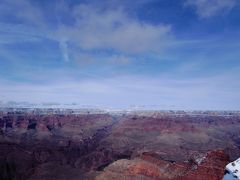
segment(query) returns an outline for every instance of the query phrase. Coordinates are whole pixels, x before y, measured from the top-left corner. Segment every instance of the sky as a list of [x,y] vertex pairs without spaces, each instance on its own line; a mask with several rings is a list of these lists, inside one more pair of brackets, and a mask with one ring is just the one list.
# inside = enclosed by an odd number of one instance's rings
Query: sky
[[117,108],[142,107],[146,108],[173,109],[220,110],[240,110],[240,0],[120,0],[8,0],[0,0],[0,105],[25,104],[69,105]]

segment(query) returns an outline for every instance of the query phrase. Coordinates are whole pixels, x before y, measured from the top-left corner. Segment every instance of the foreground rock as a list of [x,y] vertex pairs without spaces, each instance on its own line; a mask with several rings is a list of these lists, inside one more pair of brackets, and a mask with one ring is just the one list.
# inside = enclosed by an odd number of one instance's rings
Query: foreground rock
[[165,179],[178,180],[182,179],[183,180],[219,180],[223,178],[224,172],[224,168],[228,162],[229,158],[224,152],[219,150],[219,151],[208,152],[207,154],[198,154],[192,157],[189,161],[185,162],[170,162],[163,160],[156,154],[149,153],[145,153],[131,160],[122,159],[115,162],[105,168],[103,173],[96,177],[97,180],[122,180],[120,179],[129,180],[139,180],[137,179],[146,180],[160,180]]

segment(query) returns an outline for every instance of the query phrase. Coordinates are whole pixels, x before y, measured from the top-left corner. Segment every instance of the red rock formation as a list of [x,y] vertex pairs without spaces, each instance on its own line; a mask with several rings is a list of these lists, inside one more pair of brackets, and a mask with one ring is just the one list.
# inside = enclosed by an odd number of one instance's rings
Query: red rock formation
[[115,162],[105,169],[103,173],[96,177],[97,180],[107,180],[114,179],[118,180],[123,179],[129,180],[132,179],[153,180],[162,180],[166,179],[177,180],[220,180],[223,176],[225,167],[229,160],[229,157],[222,151],[214,151],[200,156],[194,157],[187,162],[174,162],[170,162],[159,159],[155,154],[147,153],[142,154],[138,157],[131,160],[120,160]]
[[212,151],[214,152],[207,153],[206,157],[204,158],[202,162],[196,165],[196,170],[188,172],[185,176],[182,177],[182,179],[186,180],[190,180],[194,179],[199,180],[221,180],[224,174],[224,171],[225,167],[229,161],[229,157],[222,151]]

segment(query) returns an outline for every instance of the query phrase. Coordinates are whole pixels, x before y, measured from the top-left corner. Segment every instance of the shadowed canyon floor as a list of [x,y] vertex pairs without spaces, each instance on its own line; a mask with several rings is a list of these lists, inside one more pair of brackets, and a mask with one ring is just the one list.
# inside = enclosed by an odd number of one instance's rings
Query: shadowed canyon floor
[[67,179],[74,180],[108,180],[118,179],[135,180],[140,179],[144,180],[165,179],[201,179],[205,180],[210,179],[221,179],[223,175],[225,165],[231,160],[233,160],[240,156],[240,116],[238,113],[224,112],[197,112],[193,113],[179,112],[140,111],[128,113],[124,112],[113,113],[103,112],[88,112],[84,113],[64,112],[44,112],[39,113],[34,110],[24,111],[11,111],[3,110],[0,115],[0,179],[7,180],[23,180],[27,179],[32,180],[50,180],[54,179],[63,180]]

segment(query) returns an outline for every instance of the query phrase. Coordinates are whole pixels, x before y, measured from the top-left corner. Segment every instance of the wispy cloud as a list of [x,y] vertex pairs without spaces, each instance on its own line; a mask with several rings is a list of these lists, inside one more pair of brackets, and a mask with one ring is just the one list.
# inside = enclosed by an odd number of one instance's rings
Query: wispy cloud
[[237,4],[237,0],[185,0],[185,5],[192,7],[196,10],[196,12],[199,16],[201,18],[208,18],[214,16],[218,14],[222,14],[228,12]]
[[68,35],[68,39],[74,43],[80,48],[90,50],[113,50],[118,52],[127,53],[141,53],[153,51],[159,51],[164,45],[168,38],[171,31],[170,25],[153,25],[145,23],[140,22],[136,19],[128,17],[126,13],[121,9],[117,9],[113,10],[109,9],[101,9],[97,7],[89,5],[79,5],[74,8],[73,12],[76,22],[73,26],[62,26],[58,30],[59,36]]
[[19,24],[3,23],[0,20],[0,43],[9,44],[17,42],[26,41],[26,42],[31,41],[37,41],[42,38],[46,36],[40,31],[36,28],[32,27],[33,26],[23,24]]
[[67,63],[69,61],[68,46],[67,41],[65,40],[61,40],[59,43],[60,48],[64,59]]
[[[23,40],[36,40],[40,38],[46,38],[52,41],[59,43],[59,47],[62,53],[64,61],[68,61],[77,54],[82,51],[88,51],[88,55],[91,56],[91,51],[98,51],[107,52],[111,51],[109,58],[114,57],[113,61],[120,60],[121,62],[124,58],[116,58],[117,54],[123,54],[126,61],[128,55],[156,52],[160,52],[167,46],[169,46],[169,41],[172,37],[171,29],[171,25],[167,24],[158,24],[154,25],[146,22],[142,22],[138,19],[130,16],[122,6],[112,8],[112,6],[107,7],[107,5],[111,4],[111,1],[103,3],[101,6],[97,6],[98,3],[78,4],[70,8],[64,1],[58,4],[54,4],[55,8],[53,9],[55,18],[51,28],[49,28],[48,18],[40,8],[28,1],[8,1],[4,0],[0,5],[1,15],[6,17],[11,16],[19,21],[19,24],[4,23],[0,24],[0,29],[5,31],[4,38],[2,39],[2,43],[12,43]],[[72,23],[67,23],[63,20],[65,16],[72,19]],[[146,3],[145,0],[138,3]],[[10,14],[10,12],[15,12],[14,14]],[[72,45],[75,50],[72,50]]]
[[14,18],[19,21],[24,23],[25,24],[29,24],[37,26],[41,26],[45,24],[45,20],[43,15],[40,9],[34,6],[27,0],[2,0],[0,4],[1,19],[5,17],[9,17]]

